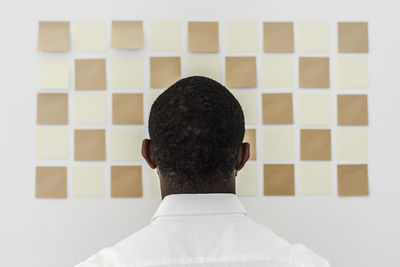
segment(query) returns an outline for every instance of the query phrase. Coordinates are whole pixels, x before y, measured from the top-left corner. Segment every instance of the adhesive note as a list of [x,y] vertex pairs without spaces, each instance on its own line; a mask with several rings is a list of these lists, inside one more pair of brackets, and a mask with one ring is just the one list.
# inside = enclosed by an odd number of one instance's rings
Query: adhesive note
[[236,22],[228,22],[226,25],[226,50],[228,53],[243,52],[258,52],[258,31],[257,22],[253,21],[238,21]]
[[221,81],[220,74],[220,60],[219,56],[209,55],[193,55],[187,57],[187,67],[186,72],[187,70],[186,76],[203,76],[208,77],[217,81]]
[[161,197],[160,182],[159,175],[158,177],[157,169],[153,169],[147,168],[148,170],[148,180],[149,192],[150,196]]
[[331,160],[331,135],[330,130],[324,129],[301,129],[300,134],[300,145],[301,151],[300,156],[301,160]]
[[149,101],[150,107],[158,97],[159,95],[160,97],[161,93],[165,90],[152,90],[151,92],[150,90]]
[[263,51],[267,53],[290,53],[294,52],[294,43],[293,22],[264,22],[263,27],[263,41],[264,47]]
[[327,53],[330,51],[330,26],[329,22],[299,22],[298,25],[297,51],[302,52]]
[[300,166],[300,191],[302,195],[329,195],[332,193],[331,168],[331,163],[302,163]]
[[329,94],[300,94],[298,100],[299,98],[298,113],[298,120],[299,124],[304,125],[331,125],[331,98]]
[[368,104],[367,95],[338,95],[337,101],[338,109],[337,107],[338,113],[338,125],[368,125]]
[[188,22],[188,51],[193,52],[219,52],[219,37],[218,22]]
[[106,70],[105,59],[75,59],[75,90],[106,90]]
[[35,198],[67,198],[67,167],[47,167],[41,166],[36,168],[36,182],[35,189],[36,187]]
[[338,196],[365,196],[369,195],[368,174],[368,164],[356,164],[354,165],[337,165],[338,181]]
[[262,68],[261,66],[262,71],[261,80],[262,86],[267,87],[292,87],[294,84],[294,76],[293,67],[294,69],[293,60],[293,56],[289,55],[264,55],[262,59]]
[[250,160],[255,160],[257,159],[257,155],[256,136],[256,129],[246,129],[245,132],[243,142],[246,142],[250,144]]
[[137,94],[128,94],[113,94],[113,106],[112,111],[113,109],[112,118],[113,124],[143,124],[143,93]]
[[353,88],[358,89],[363,88],[365,89],[369,87],[368,68],[369,70],[368,63],[368,57],[351,57],[339,56],[337,60],[337,88]]
[[111,197],[142,197],[142,166],[111,166]]
[[76,92],[74,99],[74,123],[79,124],[105,124],[107,120],[107,94],[102,92]]
[[70,23],[67,21],[39,21],[39,28],[38,36],[37,51],[70,51]]
[[338,51],[341,53],[368,53],[369,48],[368,39],[368,22],[338,22]]
[[253,196],[257,195],[257,164],[248,162],[242,169],[238,171],[236,179],[235,178],[236,184],[236,194],[240,196]]
[[112,21],[111,44],[111,48],[128,49],[139,49],[143,48],[143,25],[142,21]]
[[111,87],[114,89],[139,89],[144,87],[144,62],[142,57],[138,57],[132,58],[125,57],[125,58],[120,57],[118,58],[112,58],[111,65],[112,66],[111,73]]
[[228,88],[255,88],[257,85],[256,59],[256,57],[226,57],[225,63],[226,67],[226,76],[225,83]]
[[105,193],[105,185],[104,187],[105,179],[104,175],[105,171],[104,166],[74,166],[72,169],[72,189],[71,191],[72,197],[81,198],[99,198],[104,197]]
[[74,50],[80,52],[102,52],[106,51],[107,45],[107,41],[106,22],[100,21],[81,21],[75,22],[74,41]]
[[232,90],[231,92],[239,102],[241,106],[244,113],[245,121],[246,124],[256,124],[258,121],[258,97],[257,92],[252,90],[240,91],[234,91]]
[[329,88],[330,86],[329,57],[299,57],[299,88]]
[[265,161],[276,161],[295,160],[295,144],[294,129],[288,128],[282,128],[280,129],[264,129],[263,134],[263,157]]
[[80,129],[75,131],[75,149],[74,159],[78,161],[102,161],[106,159],[105,136],[105,130],[101,129]]
[[262,94],[262,100],[263,124],[293,124],[293,112],[292,93],[284,93],[280,94],[276,93],[272,93],[270,94]]
[[68,89],[69,87],[70,73],[69,58],[62,57],[44,58],[42,57],[38,59],[37,72],[37,76],[36,87],[44,89]]
[[68,147],[68,127],[37,127],[36,136],[36,156],[38,160],[67,160],[69,156]]
[[287,196],[295,194],[294,179],[294,164],[264,164],[264,195],[287,195]]
[[68,124],[68,94],[60,94],[42,93],[37,94],[37,124]]
[[173,84],[181,78],[181,70],[180,57],[150,57],[150,78],[151,88],[167,88]]
[[142,159],[141,153],[142,133],[142,129],[137,128],[133,129],[112,129],[110,133],[110,157],[112,161],[134,161]]
[[336,132],[337,138],[336,142],[337,148],[336,154],[337,156],[337,160],[346,161],[356,160],[363,161],[368,161],[368,129],[356,128],[338,128]]
[[150,34],[149,38],[150,44],[150,50],[154,52],[176,52],[182,50],[182,26],[180,21],[150,21]]

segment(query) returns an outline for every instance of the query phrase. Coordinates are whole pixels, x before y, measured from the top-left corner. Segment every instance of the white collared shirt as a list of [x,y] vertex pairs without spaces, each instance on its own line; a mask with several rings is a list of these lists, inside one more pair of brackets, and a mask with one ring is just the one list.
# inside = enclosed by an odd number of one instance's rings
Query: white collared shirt
[[103,249],[75,267],[122,267],[157,266],[169,267],[173,266],[218,267],[248,267],[252,266],[281,267],[329,267],[329,262],[304,246],[299,244],[292,245],[275,234],[268,228],[255,222],[248,217],[246,211],[235,194],[173,194],[165,197],[151,220],[151,224],[147,226],[111,247]]

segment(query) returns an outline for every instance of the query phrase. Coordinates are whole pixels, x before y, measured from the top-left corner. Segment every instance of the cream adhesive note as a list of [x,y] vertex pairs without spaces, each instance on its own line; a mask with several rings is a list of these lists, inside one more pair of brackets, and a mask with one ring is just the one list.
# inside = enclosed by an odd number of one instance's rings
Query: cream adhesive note
[[262,86],[267,87],[292,87],[294,83],[293,60],[294,60],[293,56],[289,55],[264,55],[262,59],[262,65],[261,82]]
[[248,162],[244,167],[244,168],[239,171],[238,172],[236,179],[236,193],[241,196],[250,195],[254,196],[257,195],[257,164]]
[[302,125],[331,125],[331,98],[329,94],[299,94],[299,101],[298,122]]
[[188,56],[187,59],[187,71],[186,76],[194,76],[196,75],[208,77],[215,80],[220,82],[221,81],[220,68],[221,70],[220,63],[220,58],[219,56],[209,55],[195,55],[193,56]]
[[74,100],[75,104],[74,115],[74,122],[77,124],[105,124],[107,119],[107,94],[102,92],[101,93],[95,92],[76,92]]
[[69,155],[68,150],[68,127],[37,127],[36,136],[37,151],[36,155],[38,160],[67,160]]
[[368,57],[348,57],[342,56],[337,58],[337,88],[345,88],[366,89],[369,87],[368,62]]
[[328,53],[330,50],[330,22],[298,22],[297,46],[297,50],[300,52],[323,53]]
[[75,22],[74,43],[74,50],[80,52],[102,52],[106,51],[107,45],[107,41],[106,22],[102,21],[81,21]]
[[68,89],[70,85],[70,73],[69,58],[59,57],[55,58],[42,58],[44,57],[38,59],[37,72],[37,80],[36,87],[43,89]]
[[104,197],[105,193],[104,184],[105,180],[104,175],[105,171],[104,166],[74,166],[72,169],[72,197],[81,198],[99,198]]
[[157,169],[153,169],[147,168],[148,170],[148,182],[149,192],[150,196],[161,197],[160,182],[159,177],[157,173]]
[[113,58],[111,63],[112,67],[111,72],[111,87],[114,89],[142,89],[144,86],[144,62],[142,57],[137,57],[135,58]]
[[231,92],[239,102],[243,110],[246,124],[256,124],[258,120],[258,114],[257,109],[258,103],[257,92],[255,91],[245,91],[247,92],[239,91],[231,91]]
[[277,161],[294,160],[295,156],[294,155],[294,129],[285,129],[265,129],[263,132],[263,153],[265,161]]
[[332,169],[331,163],[302,163],[300,166],[300,191],[302,195],[330,195],[332,192],[331,168]]
[[258,48],[258,31],[257,22],[253,21],[246,21],[242,22],[236,21],[238,22],[228,22],[226,25],[226,50],[228,53],[243,52],[257,52]]
[[154,52],[176,52],[182,50],[182,25],[180,21],[150,21],[150,35],[149,39],[150,45],[150,50]]
[[141,153],[142,131],[141,129],[112,129],[110,135],[111,140],[110,151],[110,157],[112,161],[134,161],[142,159]]
[[368,161],[368,129],[349,128],[345,129],[343,128],[339,128],[336,133],[337,137],[336,143],[337,145],[337,160],[342,161],[353,161],[351,160]]

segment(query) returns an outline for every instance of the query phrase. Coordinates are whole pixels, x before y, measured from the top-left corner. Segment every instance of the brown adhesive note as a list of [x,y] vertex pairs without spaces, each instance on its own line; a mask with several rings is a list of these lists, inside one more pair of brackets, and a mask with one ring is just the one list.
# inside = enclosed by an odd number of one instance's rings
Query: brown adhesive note
[[150,57],[150,70],[151,88],[167,88],[180,79],[181,79],[181,68],[180,57]]
[[143,25],[142,21],[112,21],[111,48],[128,49],[139,49],[143,48]]
[[188,50],[191,52],[204,52],[208,53],[213,52],[219,52],[219,37],[218,22],[188,22]]
[[63,124],[68,124],[68,94],[60,93],[52,94],[54,93],[39,93],[37,97],[37,124],[54,124],[58,125]]
[[91,130],[75,130],[75,150],[74,159],[78,161],[102,161],[106,159],[105,140],[105,130],[99,129]]
[[338,196],[365,196],[369,195],[368,174],[368,164],[356,164],[354,165],[337,165],[338,179]]
[[112,118],[113,124],[143,124],[143,94],[113,94],[113,106],[112,111],[113,109]]
[[250,144],[250,160],[256,160],[257,151],[256,144],[256,129],[247,129],[246,128],[244,137],[243,142],[246,142]]
[[39,28],[38,36],[37,51],[70,51],[70,23],[66,21],[39,21]]
[[300,57],[299,62],[299,88],[329,88],[330,86],[329,57]]
[[331,134],[330,130],[325,129],[321,130],[309,129],[301,129],[300,136],[301,134],[301,140],[300,144],[301,152],[301,160],[331,160]]
[[142,170],[141,166],[111,166],[111,197],[142,197]]
[[368,32],[368,22],[338,22],[338,49],[340,53],[368,53],[369,49]]
[[272,93],[270,94],[263,94],[262,97],[263,122],[263,124],[293,124],[293,116],[292,93],[286,93],[280,94]]
[[229,88],[255,88],[257,85],[256,59],[257,57],[226,57],[226,86]]
[[359,126],[368,125],[368,104],[367,95],[338,95],[337,103],[338,107],[338,125],[357,125]]
[[264,164],[264,195],[294,195],[295,190],[294,183],[294,164]]
[[290,53],[294,52],[294,39],[293,26],[293,22],[264,22],[263,27],[263,36],[264,52],[269,53]]
[[75,90],[106,90],[106,68],[105,59],[75,59]]
[[36,167],[36,190],[35,194],[36,198],[67,198],[67,167]]

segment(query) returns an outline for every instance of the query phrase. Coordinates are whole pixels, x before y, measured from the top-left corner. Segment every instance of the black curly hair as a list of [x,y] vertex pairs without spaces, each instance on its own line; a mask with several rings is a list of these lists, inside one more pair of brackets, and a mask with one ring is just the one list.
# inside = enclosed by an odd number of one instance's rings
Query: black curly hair
[[231,93],[223,85],[209,78],[200,76],[193,76],[180,80],[168,88],[156,99],[151,108],[148,128],[155,161],[162,179],[169,187],[184,188],[184,191],[202,192],[211,186],[224,184],[236,174],[235,167],[239,148],[243,140],[245,128],[243,111],[239,103]]

